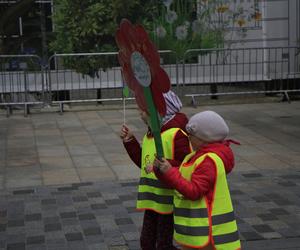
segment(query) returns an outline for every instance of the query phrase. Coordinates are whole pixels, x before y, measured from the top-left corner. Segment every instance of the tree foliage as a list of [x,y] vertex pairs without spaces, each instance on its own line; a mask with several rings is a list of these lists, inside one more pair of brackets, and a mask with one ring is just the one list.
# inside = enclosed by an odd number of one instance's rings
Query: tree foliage
[[[53,18],[55,34],[55,38],[51,44],[51,49],[56,53],[82,53],[89,52],[93,53],[98,52],[117,51],[114,36],[116,31],[122,18],[127,18],[134,22],[140,22],[144,19],[145,23],[150,23],[151,15],[151,9],[155,7],[155,1],[151,1],[133,0],[129,1],[119,0],[56,0],[54,3],[54,11]],[[99,69],[117,65],[116,58],[111,56],[103,57],[86,57],[68,58],[64,59],[64,65],[84,74],[87,74],[93,77],[96,76]]]

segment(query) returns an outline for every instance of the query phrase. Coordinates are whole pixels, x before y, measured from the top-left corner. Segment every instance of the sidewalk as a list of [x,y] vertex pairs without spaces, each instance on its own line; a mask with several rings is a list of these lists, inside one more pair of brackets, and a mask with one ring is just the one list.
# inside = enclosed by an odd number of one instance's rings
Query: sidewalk
[[[139,170],[132,164],[124,149],[117,134],[123,122],[123,110],[119,109],[100,109],[96,111],[67,112],[62,115],[55,113],[34,114],[25,118],[20,114],[15,114],[9,118],[5,118],[5,112],[0,110],[0,249],[139,249],[139,233],[142,215],[134,210]],[[242,146],[232,145],[236,155],[236,166],[229,179],[234,205],[244,249],[270,249],[293,250],[300,249],[300,140],[300,101],[291,103],[274,103],[212,106],[193,108],[187,107],[182,110],[189,115],[207,109],[213,110],[223,115],[231,129],[231,138],[240,141]],[[126,109],[126,122],[140,140],[145,130],[135,109]]]

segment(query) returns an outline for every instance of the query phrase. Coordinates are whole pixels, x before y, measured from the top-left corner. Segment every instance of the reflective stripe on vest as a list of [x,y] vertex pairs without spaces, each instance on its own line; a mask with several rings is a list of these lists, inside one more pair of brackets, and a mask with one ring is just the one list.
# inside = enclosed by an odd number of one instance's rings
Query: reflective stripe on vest
[[[139,186],[138,190],[137,209],[150,209],[162,214],[169,214],[173,212],[173,198],[174,190],[166,187],[157,179],[154,173],[147,174],[145,171],[146,166],[153,163],[155,156],[156,152],[154,138],[149,138],[145,135],[143,139],[142,149],[141,168],[141,174]],[[174,159],[174,139],[177,133],[181,129],[177,128],[171,128],[161,133],[163,150],[164,152],[164,158],[170,159]]]
[[201,247],[207,245],[211,237],[216,250],[236,250],[240,248],[240,242],[228,188],[224,166],[222,161],[216,154],[210,153],[204,155],[200,157],[193,162],[187,164],[188,161],[194,156],[195,152],[186,156],[179,170],[184,178],[190,181],[193,173],[196,169],[206,157],[210,157],[215,162],[216,168],[216,177],[215,190],[212,204],[211,215],[208,211],[207,201],[205,197],[196,201],[187,200],[179,193],[175,190],[174,203],[174,239],[180,244],[192,247]]

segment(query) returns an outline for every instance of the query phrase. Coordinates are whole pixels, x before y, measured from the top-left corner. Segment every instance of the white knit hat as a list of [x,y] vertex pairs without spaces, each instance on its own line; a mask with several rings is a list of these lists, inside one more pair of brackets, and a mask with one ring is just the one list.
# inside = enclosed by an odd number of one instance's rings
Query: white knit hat
[[164,98],[166,103],[166,115],[172,115],[178,112],[179,112],[182,107],[182,103],[178,96],[172,91],[170,89],[167,93],[163,93]]
[[178,113],[182,107],[182,103],[178,96],[172,91],[170,89],[167,93],[163,93],[166,105],[166,113],[164,117],[162,119],[162,124],[164,124],[166,123],[174,117],[176,113]]
[[186,129],[189,134],[193,135],[206,142],[215,142],[222,141],[228,136],[229,130],[229,129],[223,118],[215,112],[213,111],[204,111],[196,114],[190,118],[188,124],[186,125]]

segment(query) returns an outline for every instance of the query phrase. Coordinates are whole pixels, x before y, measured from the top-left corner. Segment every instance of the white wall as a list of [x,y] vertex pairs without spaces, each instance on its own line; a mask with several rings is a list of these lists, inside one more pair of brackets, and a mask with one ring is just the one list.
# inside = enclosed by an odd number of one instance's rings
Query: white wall
[[[296,46],[297,36],[299,36],[299,30],[297,33],[297,29],[299,29],[299,25],[296,25],[296,22],[299,22],[299,10],[297,2],[298,0],[263,0],[259,2],[259,7],[262,14],[261,26],[253,28],[248,28],[247,35],[244,39],[240,39],[238,36],[234,35],[232,40],[229,41],[233,43],[232,47],[238,48],[241,47],[277,47]],[[248,0],[240,1],[242,0],[236,0],[241,4],[248,1]],[[250,1],[254,3],[254,0],[249,0]],[[244,4],[246,8],[247,5]]]

